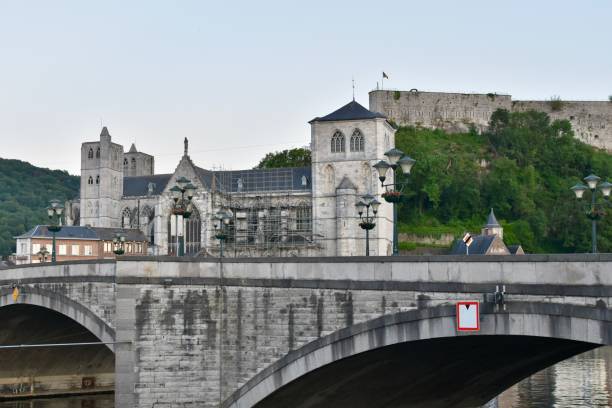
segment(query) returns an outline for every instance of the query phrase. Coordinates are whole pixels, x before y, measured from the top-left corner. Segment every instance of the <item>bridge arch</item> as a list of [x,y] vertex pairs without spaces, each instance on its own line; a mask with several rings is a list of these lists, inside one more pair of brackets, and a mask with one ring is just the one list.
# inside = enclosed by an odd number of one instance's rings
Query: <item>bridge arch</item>
[[[508,304],[506,312],[495,311],[492,305],[481,305],[481,331],[473,334],[458,333],[455,329],[455,306],[442,306],[387,315],[342,329],[293,351],[260,372],[224,401],[223,408],[276,407],[291,405],[297,407],[335,406],[340,407],[383,406],[388,407],[405,406],[407,395],[411,398],[410,407],[480,406],[508,387],[531,374],[564,359],[602,345],[612,345],[612,311],[604,308],[546,303],[517,302]],[[367,398],[381,398],[379,406]]]
[[114,352],[114,345],[112,344],[115,340],[115,330],[106,322],[96,314],[85,306],[67,297],[60,293],[34,286],[25,285],[19,287],[20,293],[16,301],[12,298],[13,289],[9,287],[0,287],[0,309],[11,305],[20,304],[30,305],[42,307],[59,313],[75,321],[88,330],[107,346],[110,350]]

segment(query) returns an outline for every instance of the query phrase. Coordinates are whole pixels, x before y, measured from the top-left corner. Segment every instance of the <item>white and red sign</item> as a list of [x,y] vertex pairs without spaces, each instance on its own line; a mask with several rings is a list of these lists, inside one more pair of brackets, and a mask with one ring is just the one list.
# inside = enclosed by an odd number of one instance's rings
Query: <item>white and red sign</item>
[[480,331],[479,301],[462,301],[456,303],[456,313],[457,331]]

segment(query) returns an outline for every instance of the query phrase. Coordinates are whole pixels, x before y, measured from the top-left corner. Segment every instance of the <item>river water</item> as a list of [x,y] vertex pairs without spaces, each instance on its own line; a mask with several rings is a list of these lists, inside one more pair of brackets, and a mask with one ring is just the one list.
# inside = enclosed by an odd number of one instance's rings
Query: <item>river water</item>
[[[569,359],[533,375],[507,390],[486,406],[492,408],[605,408],[612,407],[612,346],[597,349]],[[44,399],[14,402],[0,402],[0,408],[114,408],[114,396],[110,394],[96,396]]]

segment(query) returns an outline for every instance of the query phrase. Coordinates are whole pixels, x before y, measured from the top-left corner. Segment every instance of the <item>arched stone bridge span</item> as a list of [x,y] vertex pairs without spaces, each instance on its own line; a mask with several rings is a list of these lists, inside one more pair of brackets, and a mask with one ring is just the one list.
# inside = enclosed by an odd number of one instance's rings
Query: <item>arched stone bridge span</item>
[[[86,262],[14,268],[0,272],[0,311],[13,303],[11,288],[15,283],[21,291],[17,303],[46,307],[69,317],[104,341],[114,340],[116,407],[248,407],[473,406],[485,402],[506,387],[537,370],[591,348],[612,343],[612,255],[538,255],[509,257],[420,257],[245,259],[133,258],[111,262]],[[481,301],[481,331],[472,334],[456,333],[454,304],[461,299]],[[506,308],[498,308],[489,301],[496,286],[506,285]]]

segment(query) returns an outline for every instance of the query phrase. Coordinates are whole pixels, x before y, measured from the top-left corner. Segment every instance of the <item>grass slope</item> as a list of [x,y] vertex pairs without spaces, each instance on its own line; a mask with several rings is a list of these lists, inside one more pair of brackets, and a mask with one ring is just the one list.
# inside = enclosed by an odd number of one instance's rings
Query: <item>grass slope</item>
[[23,233],[35,225],[47,223],[46,207],[51,199],[57,199],[63,201],[78,196],[80,179],[63,171],[36,167],[26,162],[0,158],[0,255],[9,255],[15,251],[15,241],[13,237]]

